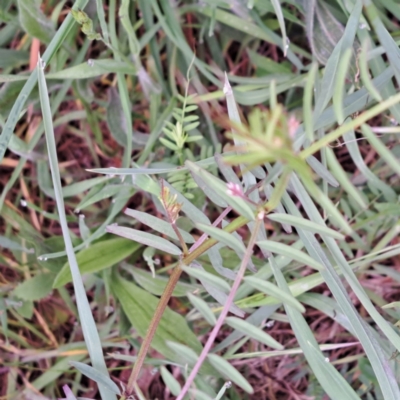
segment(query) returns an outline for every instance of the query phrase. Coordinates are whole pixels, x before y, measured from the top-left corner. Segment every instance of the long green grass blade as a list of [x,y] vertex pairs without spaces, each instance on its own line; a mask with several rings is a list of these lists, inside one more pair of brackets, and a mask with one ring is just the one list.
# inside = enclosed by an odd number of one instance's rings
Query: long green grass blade
[[[75,256],[66,219],[64,204],[61,186],[61,181],[57,157],[57,153],[51,117],[51,112],[47,87],[44,74],[43,60],[39,60],[38,66],[36,72],[39,79],[39,91],[43,117],[50,166],[54,190],[60,222],[62,229],[65,246],[70,266],[79,315],[85,340],[92,363],[93,367],[105,376],[109,376],[103,355],[100,339],[93,316],[85,291]],[[116,399],[115,394],[102,387],[98,387],[101,393],[102,399]]]

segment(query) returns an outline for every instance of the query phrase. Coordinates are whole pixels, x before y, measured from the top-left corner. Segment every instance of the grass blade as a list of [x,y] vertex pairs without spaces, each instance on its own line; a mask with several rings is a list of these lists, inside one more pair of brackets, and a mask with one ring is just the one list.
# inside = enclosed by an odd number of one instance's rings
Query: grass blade
[[[50,167],[58,211],[65,245],[72,276],[77,305],[85,341],[91,360],[93,367],[103,374],[109,376],[103,355],[100,339],[85,291],[73,248],[66,219],[64,204],[61,186],[61,180],[58,165],[56,146],[51,118],[51,111],[49,102],[47,86],[44,75],[42,60],[39,60],[38,66],[36,72],[39,79],[39,91],[46,137]],[[116,399],[116,395],[106,389],[99,387],[100,392],[103,399]]]
[[118,395],[122,395],[121,394],[119,387],[110,379],[108,375],[105,375],[94,368],[87,365],[83,363],[75,361],[71,361],[70,364],[80,371],[83,374],[97,383],[99,387],[103,387],[103,389]]
[[256,243],[259,247],[271,252],[282,255],[289,258],[311,267],[317,270],[322,270],[324,269],[323,265],[316,261],[311,257],[305,253],[290,246],[285,244],[268,240],[264,240],[266,241],[261,241]]

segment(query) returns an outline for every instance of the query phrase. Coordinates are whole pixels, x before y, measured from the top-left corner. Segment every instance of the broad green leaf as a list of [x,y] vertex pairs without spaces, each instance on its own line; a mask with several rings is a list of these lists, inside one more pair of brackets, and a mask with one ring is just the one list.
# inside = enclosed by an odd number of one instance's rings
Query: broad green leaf
[[12,293],[19,298],[23,300],[36,301],[45,298],[53,289],[52,284],[54,280],[54,274],[50,273],[40,273],[33,277],[24,281],[15,288]]
[[[124,212],[127,215],[132,217],[136,219],[140,222],[159,232],[168,236],[178,241],[178,238],[170,223],[159,218],[153,216],[147,213],[127,208]],[[187,232],[183,230],[178,228],[179,231],[183,238],[186,243],[194,243],[193,237]]]
[[256,340],[261,343],[278,350],[282,350],[284,347],[278,342],[274,339],[268,334],[259,328],[252,324],[242,319],[234,317],[227,317],[225,320],[226,323],[233,328]]
[[[138,334],[143,338],[146,334],[151,320],[158,304],[159,299],[128,281],[114,274],[111,283],[111,287],[114,294],[117,298],[130,322]],[[162,317],[153,339],[152,343],[152,347],[169,359],[177,362],[181,362],[182,358],[169,348],[167,344],[168,341],[186,345],[196,353],[200,353],[202,347],[197,337],[191,330],[182,316],[167,307]]]
[[227,185],[222,181],[218,178],[211,174],[194,163],[188,160],[184,163],[190,170],[194,174],[199,175],[206,184],[213,190],[234,209],[242,215],[251,220],[255,219],[253,210],[249,204],[243,199],[239,197],[229,195]]
[[304,218],[300,218],[292,215],[277,213],[268,215],[268,219],[278,222],[282,224],[287,224],[291,225],[295,227],[299,227],[314,233],[324,234],[339,240],[344,240],[345,236],[336,231],[325,226],[320,225],[316,223]]
[[110,377],[104,374],[92,367],[83,363],[76,361],[70,361],[70,364],[77,369],[84,375],[90,379],[96,382],[99,387],[101,386],[110,391],[118,395],[121,395],[121,392],[119,388],[116,383],[112,381]]
[[41,0],[18,0],[19,17],[21,25],[26,32],[31,36],[36,38],[45,43],[49,43],[55,33],[53,23],[49,20],[48,20],[41,10]]
[[109,225],[107,228],[107,232],[112,233],[117,235],[143,244],[157,249],[173,255],[179,255],[183,252],[175,245],[162,237],[158,236],[145,232],[130,228],[117,226],[118,225]]
[[252,387],[244,377],[227,361],[223,358],[215,354],[208,354],[207,357],[212,366],[217,370],[227,379],[235,383],[245,391],[251,395],[254,391]]
[[[81,251],[76,255],[76,259],[79,266],[79,270],[82,275],[85,274],[97,272],[117,264],[138,250],[141,246],[141,245],[130,240],[118,238],[112,238],[114,239],[100,241]],[[54,281],[53,286],[55,288],[61,287],[72,280],[69,263],[66,263],[58,274]]]
[[246,277],[245,282],[249,284],[253,287],[284,303],[293,307],[300,312],[303,313],[305,312],[305,308],[291,293],[289,294],[281,290],[280,288],[268,281],[262,280],[258,278],[254,277]]
[[267,240],[261,241],[256,243],[259,247],[276,254],[279,254],[292,259],[306,265],[318,270],[322,270],[324,269],[323,265],[316,261],[307,254],[288,245],[280,243],[274,241]]

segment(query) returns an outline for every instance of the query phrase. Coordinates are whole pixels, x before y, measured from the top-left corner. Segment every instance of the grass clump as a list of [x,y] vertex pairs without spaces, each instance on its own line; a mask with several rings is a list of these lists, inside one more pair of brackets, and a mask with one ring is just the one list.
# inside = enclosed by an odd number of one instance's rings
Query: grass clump
[[0,397],[6,399],[54,398],[149,399],[256,399],[265,398],[400,399],[398,361],[400,346],[397,292],[399,157],[398,130],[400,95],[396,93],[400,77],[397,37],[398,12],[389,0],[376,4],[369,1],[207,2],[132,1],[76,1],[71,5],[52,1],[34,2],[6,0],[0,11],[0,153],[1,164],[0,229],[0,344],[4,366],[0,378]]

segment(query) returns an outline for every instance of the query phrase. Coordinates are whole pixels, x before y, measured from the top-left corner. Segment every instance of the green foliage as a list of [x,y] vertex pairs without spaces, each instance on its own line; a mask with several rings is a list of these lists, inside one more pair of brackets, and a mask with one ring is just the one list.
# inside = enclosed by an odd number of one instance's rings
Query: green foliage
[[[111,288],[116,296],[129,320],[132,325],[143,338],[157,306],[158,299],[154,296],[130,282],[114,274],[111,283]],[[168,308],[166,309],[154,339],[153,346],[159,352],[170,359],[180,362],[181,358],[171,351],[166,342],[171,341],[187,345],[196,352],[199,352],[201,345],[196,336],[190,329],[185,320],[182,316]],[[210,371],[210,366],[207,370]]]
[[[95,2],[75,1],[71,10],[64,2],[5,0],[0,12],[0,154],[2,173],[0,256],[0,334],[4,337],[5,397],[42,395],[47,398],[62,398],[61,385],[67,398],[80,398],[89,378],[100,388],[96,398],[150,397],[135,386],[136,377],[118,386],[113,380],[123,361],[128,368],[136,361],[158,367],[168,391],[181,400],[199,361],[204,361],[189,392],[195,399],[210,398],[244,399],[259,388],[243,362],[284,356],[307,385],[305,395],[346,399],[365,398],[399,400],[400,311],[394,293],[400,277],[394,266],[399,253],[399,147],[400,95],[395,92],[400,78],[397,29],[399,13],[392,1],[276,1],[214,2],[176,2],[151,0]],[[47,45],[37,70],[26,76],[33,37]],[[340,331],[334,338],[324,338],[313,316]],[[276,337],[270,326],[275,321],[294,333]],[[133,350],[110,353],[104,358],[102,348],[132,346]],[[271,379],[271,390],[277,398],[286,396]],[[335,350],[349,346],[349,356]],[[69,327],[74,317],[79,321],[75,329]],[[236,316],[221,320],[228,310]],[[49,370],[38,373],[42,362]],[[110,239],[106,232],[123,237]],[[242,360],[234,368],[231,359]],[[43,122],[37,123],[40,108]]]
[[[90,273],[98,272],[117,264],[128,257],[133,253],[139,250],[140,245],[129,240],[116,238],[108,240],[103,240],[95,243],[90,247],[81,251],[77,255],[77,260],[80,272],[82,275]],[[69,263],[67,262],[58,273],[54,280],[53,287],[58,288],[63,286],[72,280]]]

